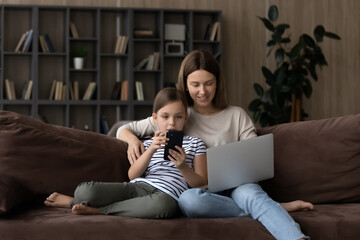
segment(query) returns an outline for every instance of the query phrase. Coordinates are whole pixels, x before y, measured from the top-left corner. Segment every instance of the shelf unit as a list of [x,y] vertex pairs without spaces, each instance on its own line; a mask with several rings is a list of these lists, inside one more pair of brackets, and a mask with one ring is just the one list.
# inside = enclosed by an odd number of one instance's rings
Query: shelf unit
[[[101,118],[105,117],[109,126],[120,120],[132,120],[144,118],[151,114],[154,97],[159,90],[167,86],[175,86],[181,62],[187,53],[195,49],[208,49],[221,61],[222,41],[215,41],[203,40],[207,26],[217,21],[221,22],[221,11],[158,9],[117,8],[95,7],[47,6],[28,5],[30,6],[0,5],[0,110],[8,110],[35,117],[40,117],[53,124],[98,132],[102,132],[102,123]],[[184,24],[186,28],[186,39],[184,43],[184,56],[165,55],[164,25],[168,23],[175,24]],[[79,99],[81,99],[90,81],[96,83],[96,90],[91,100],[73,100],[70,96],[70,89],[66,87],[65,100],[49,100],[49,95],[52,83],[54,79],[68,86],[76,80],[79,84]],[[133,66],[154,52],[160,52],[159,66],[158,70],[135,70]],[[128,80],[128,101],[111,100],[111,93],[116,82],[120,82]],[[29,52],[21,53],[14,51],[22,34],[30,29],[33,29],[33,38]],[[89,52],[85,58],[85,67],[81,70],[74,69],[72,54],[73,49],[80,46],[84,48]],[[127,51],[123,54],[114,54],[117,35],[124,35],[128,37]],[[50,53],[43,53],[39,44],[39,37],[42,33],[48,35],[55,51]],[[6,97],[5,78],[14,82],[17,99],[9,101]],[[33,80],[31,100],[20,100],[25,83],[29,80]],[[138,38],[134,36],[134,29],[150,29],[154,32],[154,36],[150,38]],[[135,81],[141,81],[144,91],[144,100],[139,102],[136,98]],[[69,22],[75,23],[79,34],[79,38],[74,38],[70,32]]]

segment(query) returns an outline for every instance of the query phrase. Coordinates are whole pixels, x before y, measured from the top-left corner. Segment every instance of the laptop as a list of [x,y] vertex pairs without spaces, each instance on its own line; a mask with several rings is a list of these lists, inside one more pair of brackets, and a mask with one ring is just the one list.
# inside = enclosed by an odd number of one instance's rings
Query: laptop
[[207,149],[208,188],[209,192],[216,192],[236,187],[246,183],[252,183],[267,179],[274,177],[274,164],[273,141],[273,134],[268,134],[259,136],[248,139],[235,142]]

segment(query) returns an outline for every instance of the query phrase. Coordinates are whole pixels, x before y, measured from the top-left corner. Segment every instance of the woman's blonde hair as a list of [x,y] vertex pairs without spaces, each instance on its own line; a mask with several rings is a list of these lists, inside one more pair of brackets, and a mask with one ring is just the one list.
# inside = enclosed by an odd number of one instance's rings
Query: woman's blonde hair
[[194,50],[187,55],[183,61],[181,65],[179,74],[178,79],[178,89],[184,93],[189,106],[193,106],[194,102],[187,90],[187,77],[193,72],[199,70],[204,70],[213,74],[216,78],[216,92],[213,101],[214,106],[223,109],[227,107],[228,103],[226,93],[224,78],[219,64],[213,55],[209,52],[205,50]]
[[153,113],[157,113],[160,109],[169,104],[176,101],[181,101],[184,107],[185,112],[187,115],[187,102],[183,93],[179,90],[175,88],[164,88],[158,92],[154,100],[153,111]]

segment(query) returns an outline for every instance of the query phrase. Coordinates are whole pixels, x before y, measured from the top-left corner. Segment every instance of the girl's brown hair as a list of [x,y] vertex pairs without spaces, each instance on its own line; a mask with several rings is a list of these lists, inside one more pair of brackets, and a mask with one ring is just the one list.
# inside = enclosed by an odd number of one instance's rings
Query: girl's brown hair
[[193,72],[199,70],[204,70],[213,74],[216,78],[216,92],[213,101],[214,106],[223,109],[227,107],[228,103],[226,94],[224,78],[220,67],[217,61],[213,55],[209,52],[205,50],[194,50],[187,55],[183,61],[181,65],[179,74],[178,79],[178,89],[184,93],[189,106],[193,106],[194,102],[187,90],[187,77]]
[[182,92],[175,88],[164,88],[158,92],[154,100],[153,111],[153,113],[156,113],[162,108],[168,104],[177,101],[181,101],[184,107],[185,112],[187,115],[187,103],[184,95]]

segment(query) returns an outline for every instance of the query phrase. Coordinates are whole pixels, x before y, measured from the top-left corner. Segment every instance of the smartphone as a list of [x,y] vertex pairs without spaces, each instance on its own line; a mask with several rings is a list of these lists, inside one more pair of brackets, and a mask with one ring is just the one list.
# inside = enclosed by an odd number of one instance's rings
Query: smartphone
[[169,140],[167,144],[168,145],[165,145],[164,155],[164,159],[166,160],[170,160],[168,157],[169,153],[169,149],[172,149],[179,152],[175,147],[176,146],[182,147],[183,137],[184,136],[183,131],[171,130],[169,130],[166,135],[166,136]]

